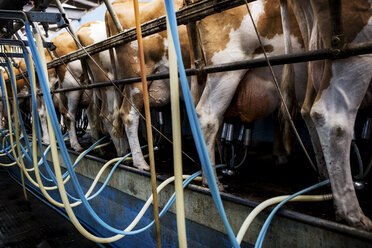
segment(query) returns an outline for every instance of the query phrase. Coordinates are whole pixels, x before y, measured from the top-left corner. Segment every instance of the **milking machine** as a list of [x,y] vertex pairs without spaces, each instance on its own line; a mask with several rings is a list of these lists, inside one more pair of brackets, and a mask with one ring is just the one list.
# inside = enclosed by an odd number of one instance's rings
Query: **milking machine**
[[81,107],[80,106],[77,110],[75,122],[76,128],[76,133],[78,137],[81,137],[85,135],[88,125],[88,118],[86,113],[86,109]]
[[[357,116],[356,124],[354,128],[353,137],[351,145],[351,155],[350,157],[352,170],[353,172],[354,186],[356,190],[363,190],[367,183],[365,179],[368,175],[371,169],[372,165],[372,157],[368,151],[370,151],[370,142],[372,131],[372,118],[367,113],[367,116]],[[367,165],[365,168],[365,163]]]
[[222,127],[220,150],[220,156],[221,162],[227,165],[226,169],[222,170],[222,173],[229,176],[236,174],[238,169],[245,163],[247,156],[248,151],[252,144],[252,137],[253,123],[242,123],[239,121],[235,121],[231,119],[226,119]]

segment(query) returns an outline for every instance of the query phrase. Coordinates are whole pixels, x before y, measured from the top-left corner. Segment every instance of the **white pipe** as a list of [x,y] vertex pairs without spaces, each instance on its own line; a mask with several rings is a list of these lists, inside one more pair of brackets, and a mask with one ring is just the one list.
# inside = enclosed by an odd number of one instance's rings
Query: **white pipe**
[[170,84],[171,110],[172,120],[173,151],[174,163],[175,186],[176,198],[176,208],[177,224],[179,247],[183,248],[187,247],[187,240],[185,222],[185,218],[184,199],[182,181],[182,160],[181,137],[180,112],[179,99],[179,85],[178,78],[177,57],[173,40],[170,30],[168,16],[166,17],[167,25],[168,48],[169,58]]
[[[262,211],[269,206],[279,203],[291,196],[289,195],[283,195],[285,196],[280,196],[269,199],[263,202],[256,207],[247,217],[243,223],[239,231],[237,236],[237,240],[239,244],[242,242],[244,236],[248,229],[250,225],[253,221],[256,216]],[[327,194],[325,195],[308,195],[298,196],[290,200],[291,201],[320,201],[331,200],[332,198],[332,194]]]

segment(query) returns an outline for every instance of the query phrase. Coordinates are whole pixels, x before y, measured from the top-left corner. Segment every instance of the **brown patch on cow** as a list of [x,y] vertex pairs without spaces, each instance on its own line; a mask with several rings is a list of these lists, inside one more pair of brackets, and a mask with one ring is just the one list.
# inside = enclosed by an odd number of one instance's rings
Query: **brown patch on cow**
[[[274,49],[272,45],[268,45],[264,46],[264,49],[266,53],[274,52],[273,51]],[[254,55],[263,54],[263,50],[261,46],[260,46],[256,48],[253,53]]]
[[96,24],[99,22],[88,22],[81,26],[76,33],[78,37],[79,40],[84,47],[88,46],[94,43],[94,40],[91,38],[90,33],[90,28],[92,24]]
[[[78,48],[74,40],[68,32],[65,32],[58,35],[51,40],[54,44],[56,47],[55,51],[53,51],[53,52],[56,57],[60,57],[64,55],[68,54],[77,50]],[[56,68],[56,72],[60,80],[63,81],[67,70],[65,66],[61,65]],[[47,51],[46,53],[46,57],[50,56],[49,55]]]
[[[197,26],[200,32],[202,45],[204,49],[205,55],[208,62],[210,64],[214,53],[221,51],[226,49],[226,47],[230,40],[230,33],[232,30],[236,30],[240,27],[242,22],[245,15],[247,15],[247,10],[245,6],[241,6],[220,13],[209,16],[200,21]],[[207,39],[202,37],[216,37],[213,39]],[[220,27],[224,27],[221,31]]]
[[372,15],[371,4],[368,0],[357,0],[351,1],[345,0],[347,1],[342,1],[342,21],[344,36],[344,42],[349,43],[353,41],[356,37],[359,32],[368,24],[368,21]]
[[[283,34],[279,0],[271,0],[265,2],[264,7],[264,15],[261,15],[257,23],[257,27],[259,34],[263,37],[270,39],[274,38],[277,34]],[[288,3],[289,11],[290,26],[291,34],[296,37],[298,41],[301,45],[301,47],[304,47],[302,38],[300,30],[293,12],[291,3]]]

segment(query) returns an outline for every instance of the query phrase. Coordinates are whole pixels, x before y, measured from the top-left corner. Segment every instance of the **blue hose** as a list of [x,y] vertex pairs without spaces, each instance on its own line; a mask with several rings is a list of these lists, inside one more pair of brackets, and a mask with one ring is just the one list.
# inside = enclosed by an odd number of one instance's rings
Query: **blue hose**
[[125,232],[118,229],[114,228],[103,221],[95,212],[90,205],[85,196],[79,183],[76,175],[73,169],[68,153],[67,149],[64,143],[59,125],[49,90],[40,59],[35,43],[33,39],[32,34],[29,23],[25,21],[25,26],[26,34],[28,39],[31,52],[35,62],[36,70],[38,74],[46,105],[48,110],[58,143],[59,143],[61,153],[71,177],[72,183],[82,202],[85,207],[90,215],[102,226],[108,230],[115,233],[126,235],[132,235],[142,232],[140,231]]
[[177,23],[174,8],[173,1],[169,0],[165,0],[166,9],[169,20],[172,35],[176,49],[177,59],[178,62],[182,88],[183,93],[187,112],[195,143],[199,156],[202,166],[204,172],[213,198],[226,230],[231,243],[235,248],[240,247],[229,223],[226,216],[213,171],[203,136],[196,113],[195,109],[190,92],[183,63],[179,40],[177,27]]
[[328,184],[329,183],[329,179],[309,187],[294,194],[289,197],[281,202],[281,203],[277,205],[266,220],[260,232],[255,245],[255,248],[261,248],[263,244],[263,242],[269,226],[276,212],[286,203],[297,196],[301,195],[315,189]]

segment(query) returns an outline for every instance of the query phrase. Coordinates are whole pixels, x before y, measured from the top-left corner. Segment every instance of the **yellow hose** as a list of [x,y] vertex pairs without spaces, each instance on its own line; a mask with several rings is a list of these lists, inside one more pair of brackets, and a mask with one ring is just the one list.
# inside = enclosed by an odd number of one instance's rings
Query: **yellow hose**
[[[237,240],[239,244],[242,242],[244,236],[248,229],[250,225],[253,221],[256,216],[262,211],[269,206],[279,203],[291,196],[289,195],[283,195],[285,196],[280,196],[269,199],[263,202],[256,207],[247,217],[243,223],[239,231],[237,236]],[[298,196],[290,200],[291,201],[301,201],[303,202],[308,201],[320,201],[331,200],[332,198],[332,194],[327,194],[323,195],[306,195]]]
[[171,111],[172,121],[173,148],[175,182],[176,202],[177,230],[178,230],[178,240],[180,248],[187,248],[187,241],[185,221],[184,196],[183,194],[182,175],[183,174],[182,167],[182,159],[181,136],[180,114],[179,99],[179,86],[178,77],[177,58],[173,40],[170,30],[169,24],[168,15],[166,16],[167,26],[168,47],[169,59],[170,83]]
[[134,13],[136,29],[137,33],[138,53],[142,83],[142,89],[146,121],[146,125],[148,145],[151,178],[152,192],[154,196],[154,202],[153,207],[155,223],[156,238],[157,248],[161,248],[161,242],[160,223],[159,216],[158,199],[156,191],[156,180],[155,163],[153,145],[152,131],[151,120],[151,116],[149,102],[149,98],[147,81],[146,76],[146,69],[143,46],[140,20],[139,7],[138,0],[133,0]]
[[[16,96],[12,90],[13,94],[13,105],[15,122],[16,142],[17,151],[19,155],[19,160],[18,158],[13,145],[11,147],[12,152],[15,160],[18,165],[20,168],[21,177],[23,190],[26,201],[27,199],[27,193],[25,188],[23,171],[24,167],[22,154],[20,150],[19,141],[18,118],[18,114],[16,106],[15,98]],[[6,84],[4,80],[3,74],[1,70],[1,76],[4,83],[3,85],[4,87],[4,92],[6,101],[8,117],[8,121],[9,129],[11,144],[15,144],[14,143],[13,141],[13,137],[12,133],[13,133],[11,122],[11,115],[9,101]],[[14,77],[14,73],[12,65],[8,69],[12,71]],[[12,85],[11,83],[12,87],[13,89],[13,83]]]

